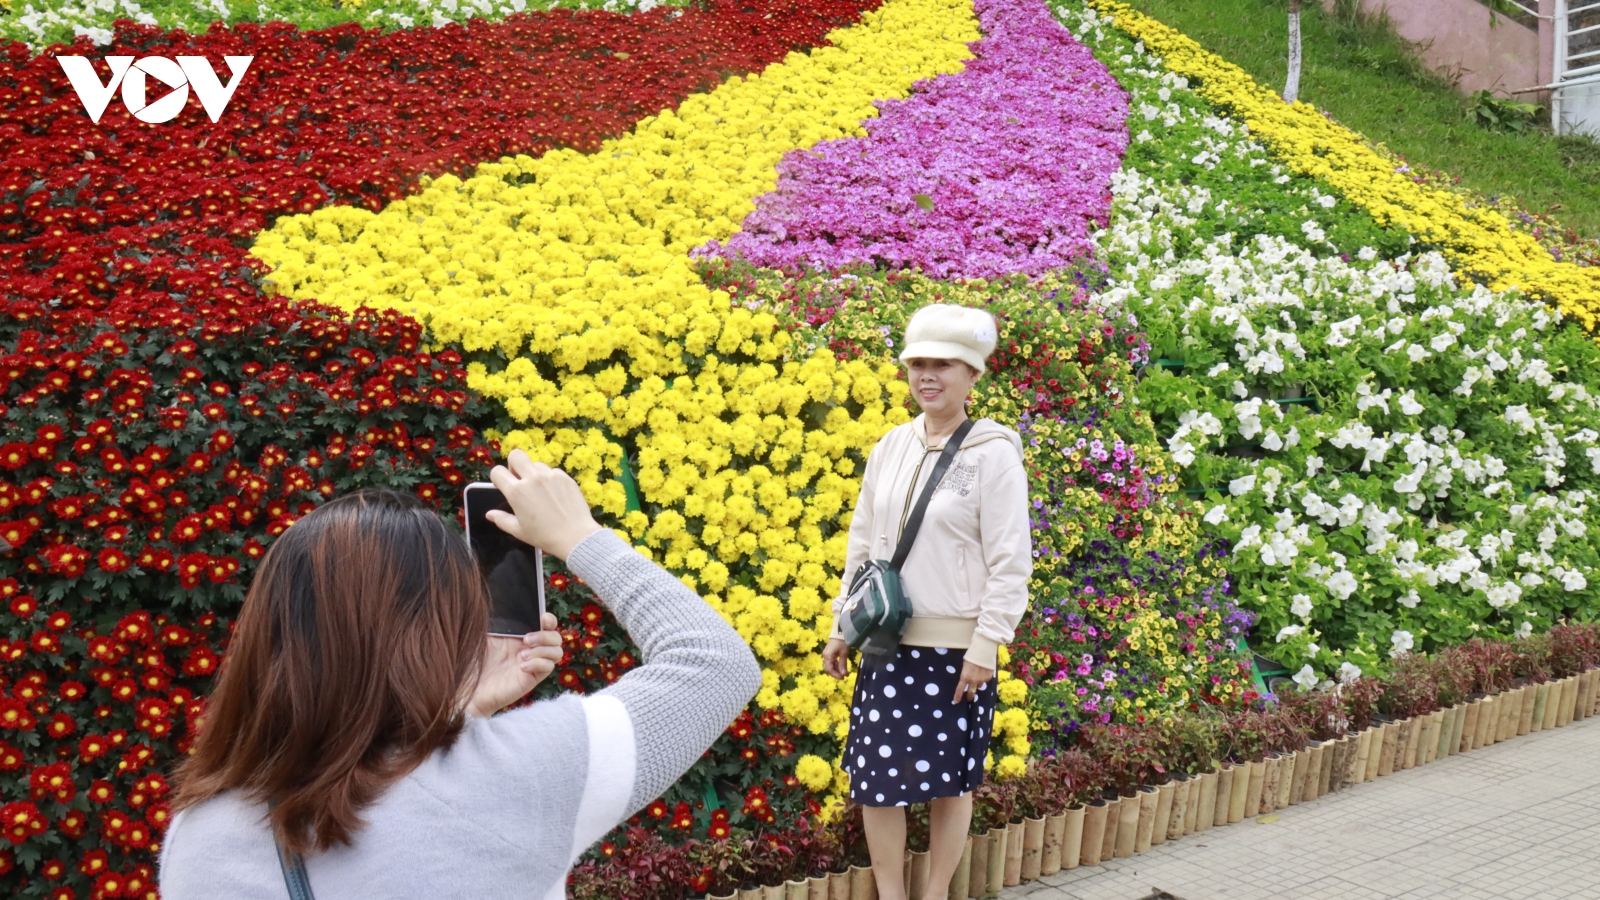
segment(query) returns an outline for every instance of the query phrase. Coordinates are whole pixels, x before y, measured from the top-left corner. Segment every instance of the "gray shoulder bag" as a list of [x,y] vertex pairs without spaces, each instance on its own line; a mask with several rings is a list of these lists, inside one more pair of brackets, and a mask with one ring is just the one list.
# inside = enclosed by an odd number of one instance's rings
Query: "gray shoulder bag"
[[840,620],[840,629],[848,646],[861,652],[864,658],[881,658],[893,655],[913,614],[912,605],[905,593],[900,571],[907,558],[922,523],[927,507],[974,422],[970,419],[962,423],[947,441],[937,462],[906,523],[892,560],[867,560],[852,577]]

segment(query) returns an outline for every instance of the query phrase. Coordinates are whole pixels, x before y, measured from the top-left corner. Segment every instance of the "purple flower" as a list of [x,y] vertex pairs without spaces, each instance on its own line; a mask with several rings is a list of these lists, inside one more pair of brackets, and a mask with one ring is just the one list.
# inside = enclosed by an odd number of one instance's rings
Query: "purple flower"
[[833,268],[860,263],[919,269],[939,278],[997,277],[1015,273],[1034,274],[1065,267],[1091,254],[1090,221],[1105,224],[1110,202],[1109,182],[1127,147],[1127,97],[1108,71],[1057,22],[1041,0],[976,0],[976,10],[985,34],[963,72],[923,82],[907,101],[879,101],[880,117],[863,123],[869,136],[832,141],[788,154],[778,165],[778,188],[762,198],[727,245],[707,244],[697,254],[736,256],[769,268]]

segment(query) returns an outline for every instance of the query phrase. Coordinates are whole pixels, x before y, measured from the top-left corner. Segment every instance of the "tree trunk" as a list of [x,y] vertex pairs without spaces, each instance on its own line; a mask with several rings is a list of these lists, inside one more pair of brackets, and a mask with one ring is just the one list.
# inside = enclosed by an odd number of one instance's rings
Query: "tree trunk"
[[1289,9],[1288,34],[1289,47],[1287,79],[1282,97],[1286,102],[1293,103],[1298,97],[1302,57],[1302,46],[1300,22],[1300,0],[1290,0]]

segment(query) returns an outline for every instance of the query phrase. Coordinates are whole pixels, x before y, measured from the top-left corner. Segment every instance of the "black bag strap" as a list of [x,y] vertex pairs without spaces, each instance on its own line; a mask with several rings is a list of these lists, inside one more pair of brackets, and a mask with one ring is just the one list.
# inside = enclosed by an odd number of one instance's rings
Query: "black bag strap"
[[303,859],[299,855],[287,851],[281,843],[275,841],[277,852],[290,900],[314,900],[314,895],[311,888]]
[[969,418],[961,424],[946,442],[939,458],[904,527],[894,555],[888,566],[897,573],[906,560],[920,528],[927,508],[932,498],[965,438],[974,426],[974,421]]

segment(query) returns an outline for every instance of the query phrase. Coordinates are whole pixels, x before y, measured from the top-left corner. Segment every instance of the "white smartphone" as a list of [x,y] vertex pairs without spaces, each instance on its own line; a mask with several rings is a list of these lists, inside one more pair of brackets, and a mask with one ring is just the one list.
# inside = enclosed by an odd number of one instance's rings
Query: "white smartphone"
[[491,598],[489,634],[516,637],[541,630],[545,603],[545,582],[542,550],[528,545],[505,532],[487,518],[487,512],[496,509],[511,512],[509,504],[500,490],[490,483],[471,483],[464,490],[466,533],[470,548],[488,584]]

